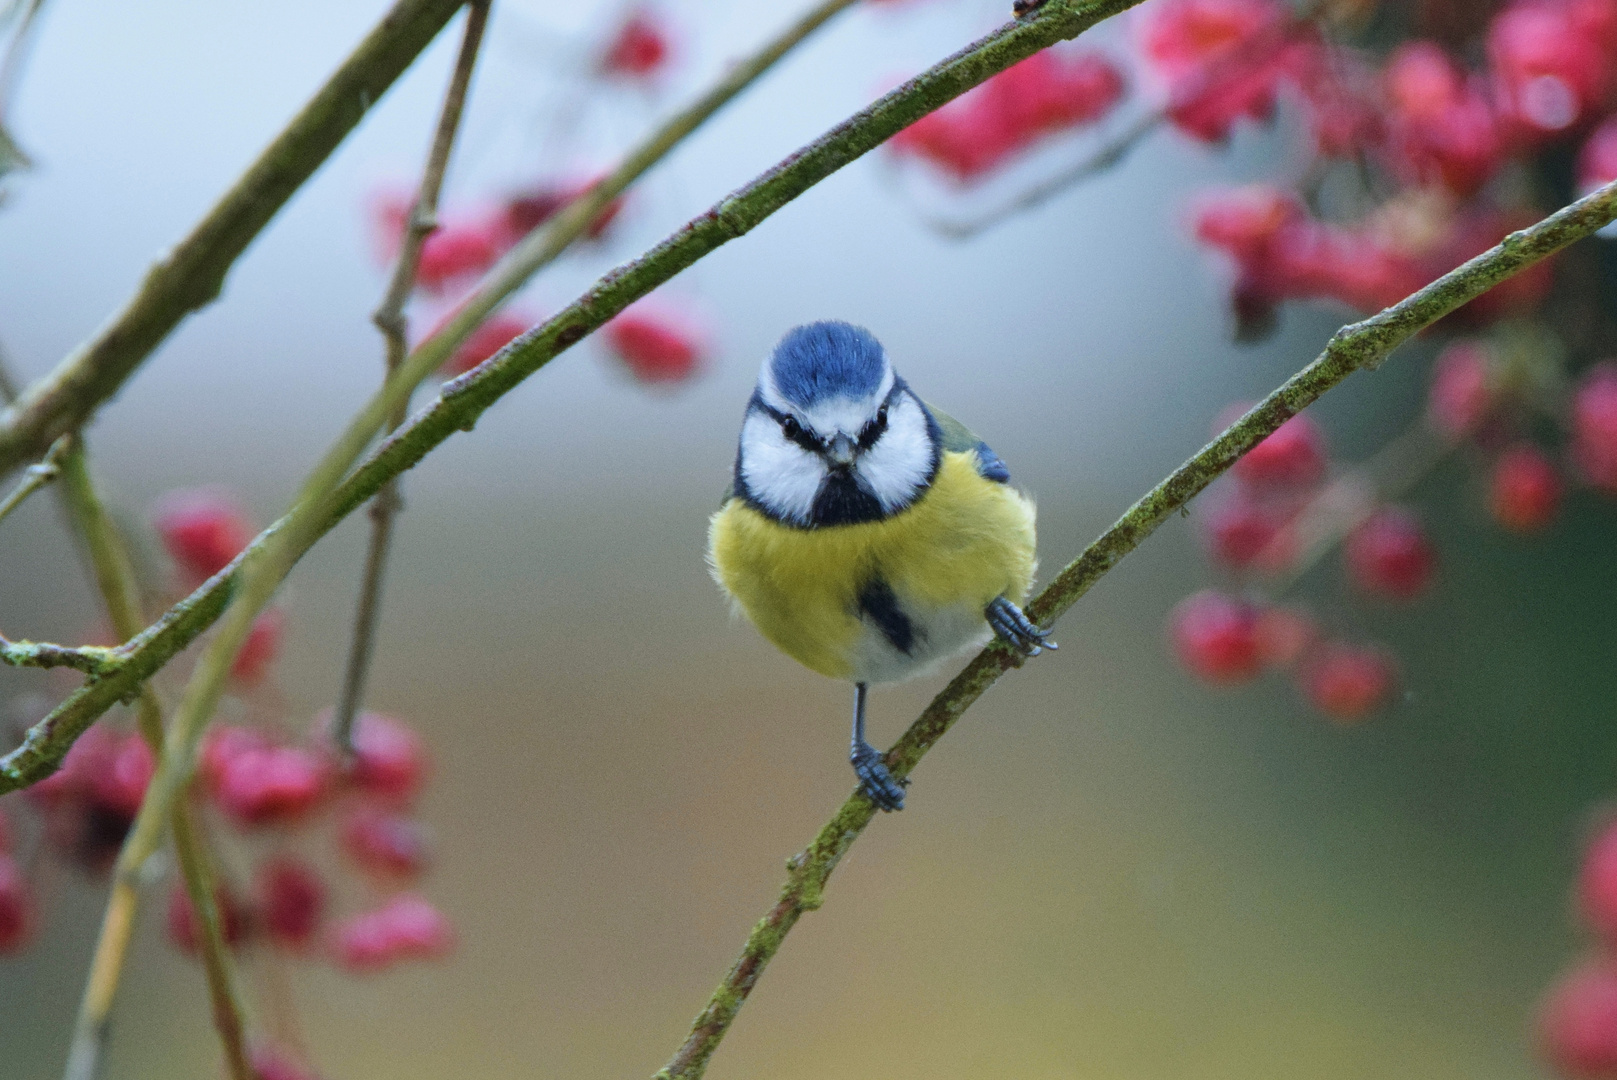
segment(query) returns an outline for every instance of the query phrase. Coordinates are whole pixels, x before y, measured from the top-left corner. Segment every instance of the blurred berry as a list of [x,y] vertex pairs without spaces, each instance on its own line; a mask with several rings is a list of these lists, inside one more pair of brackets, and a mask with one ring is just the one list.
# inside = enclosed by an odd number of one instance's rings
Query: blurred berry
[[0,955],[16,951],[28,943],[35,929],[35,904],[31,890],[18,865],[10,856],[0,855]]
[[629,79],[645,79],[659,74],[667,65],[670,55],[670,42],[667,29],[656,15],[649,11],[642,9],[633,12],[620,26],[599,60],[599,70],[605,75]]
[[329,792],[330,773],[326,762],[310,751],[295,746],[262,746],[243,748],[224,759],[213,772],[209,793],[222,813],[241,829],[294,823],[311,812]]
[[278,944],[298,949],[308,945],[319,928],[326,905],[326,888],[317,873],[303,862],[287,856],[274,858],[260,866],[255,881],[256,906],[266,934]]
[[1299,197],[1266,184],[1253,184],[1242,187],[1204,194],[1200,199],[1194,222],[1194,232],[1198,239],[1211,246],[1223,249],[1240,262],[1262,257],[1275,236],[1282,227],[1307,215]]
[[45,836],[54,848],[89,871],[99,874],[110,866],[137,813],[155,767],[152,754],[140,736],[97,725],[89,729],[71,746],[58,772],[27,789],[29,798],[46,811]]
[[383,876],[404,879],[416,877],[425,869],[429,861],[429,852],[426,832],[419,822],[406,816],[387,813],[374,808],[362,807],[346,816],[339,829],[340,842],[345,853],[360,867]]
[[200,582],[221,570],[250,542],[254,534],[246,513],[227,496],[214,489],[197,489],[172,492],[160,499],[155,514],[155,525],[165,549],[188,578]]
[[357,715],[353,732],[354,758],[347,777],[349,783],[361,791],[394,803],[406,804],[415,797],[425,780],[429,764],[425,746],[420,736],[401,721],[379,713],[365,712]]
[[668,383],[684,381],[694,375],[702,358],[702,347],[695,332],[668,313],[645,307],[636,307],[625,311],[608,322],[602,331],[607,348],[625,364],[636,379],[644,383]]
[[1236,570],[1254,569],[1269,573],[1281,571],[1295,558],[1295,547],[1289,526],[1291,515],[1289,511],[1262,501],[1237,486],[1221,501],[1213,504],[1201,521],[1210,555],[1217,564]]
[[429,234],[421,250],[416,277],[417,286],[429,292],[442,292],[455,283],[480,274],[495,262],[504,249],[503,221],[492,222],[467,220],[442,225]]
[[1577,884],[1578,909],[1585,922],[1607,943],[1617,944],[1617,820],[1607,823],[1594,837],[1586,849]]
[[1144,16],[1141,50],[1149,66],[1166,83],[1169,95],[1168,118],[1179,130],[1205,142],[1222,142],[1239,119],[1266,120],[1272,112],[1279,82],[1298,70],[1312,67],[1312,44],[1296,38],[1285,6],[1270,0],[1163,0]]
[[1095,53],[1065,54],[1046,50],[1027,58],[901,131],[888,142],[892,152],[925,160],[962,182],[977,179],[1050,134],[1093,122],[1109,110],[1123,94],[1123,76],[1110,61]]
[[1348,536],[1345,546],[1346,563],[1352,580],[1361,588],[1369,592],[1402,600],[1415,598],[1430,585],[1436,568],[1436,553],[1418,519],[1406,510],[1395,507],[1384,507],[1376,511]]
[[1613,85],[1613,63],[1617,58],[1617,5],[1608,0],[1517,0],[1494,17],[1487,33],[1487,52],[1500,111],[1514,124],[1519,135],[1529,141],[1558,134],[1580,124],[1609,102]]
[[231,677],[239,684],[249,686],[258,684],[279,654],[284,634],[285,617],[281,609],[272,607],[259,614],[252,623],[247,636],[237,653],[230,670]]
[[1328,461],[1324,433],[1308,414],[1298,414],[1282,424],[1235,463],[1232,470],[1238,478],[1250,484],[1301,487],[1311,486],[1323,478]]
[[445,956],[454,946],[454,934],[447,920],[430,902],[415,894],[404,894],[395,897],[380,909],[351,918],[337,927],[334,938],[334,952],[338,964],[348,970],[361,973],[378,971],[401,959],[433,959]]
[[1580,150],[1577,161],[1577,178],[1580,192],[1587,192],[1617,179],[1617,116],[1606,120],[1593,131]]
[[1338,721],[1351,722],[1362,719],[1385,703],[1397,681],[1395,665],[1386,653],[1376,648],[1356,646],[1339,642],[1331,642],[1319,647],[1306,657],[1298,673],[1298,684],[1306,700],[1317,710]]
[[257,1044],[249,1051],[249,1063],[257,1080],[319,1080],[318,1074],[298,1063],[291,1053],[268,1044]]
[[1493,517],[1500,525],[1514,532],[1527,533],[1541,530],[1552,521],[1557,511],[1562,493],[1562,484],[1559,474],[1547,455],[1531,443],[1522,443],[1505,450],[1495,463],[1491,479],[1489,505]]
[[[201,921],[183,882],[176,882],[171,889],[166,917],[167,936],[172,944],[183,952],[194,955],[199,951],[203,933]],[[250,917],[248,912],[230,889],[221,883],[215,891],[215,902],[220,922],[221,935],[227,947],[236,948],[246,940],[250,925]]]
[[491,316],[475,329],[442,366],[440,372],[446,376],[457,376],[473,368],[498,352],[533,324],[519,315],[502,313]]
[[[542,184],[510,196],[505,202],[502,219],[506,247],[513,246],[528,233],[551,219],[576,200],[588,193],[597,181],[592,179],[576,182]],[[603,237],[625,207],[625,197],[620,195],[607,202],[588,225],[584,233],[585,238],[596,241]]]
[[1256,630],[1257,651],[1262,667],[1273,671],[1289,668],[1298,661],[1316,640],[1318,632],[1315,622],[1306,612],[1293,608],[1274,606],[1262,608],[1258,616]]
[[1245,681],[1257,675],[1262,667],[1258,635],[1258,610],[1248,603],[1213,590],[1203,590],[1182,600],[1170,615],[1170,634],[1179,660],[1191,673],[1210,683],[1235,683]]
[[1578,1080],[1605,1080],[1617,1074],[1617,969],[1608,957],[1591,958],[1564,976],[1549,992],[1538,1009],[1538,1040],[1545,1057],[1564,1076]]
[[1458,440],[1476,432],[1492,406],[1493,400],[1489,372],[1489,354],[1486,346],[1474,340],[1464,339],[1450,344],[1439,355],[1434,364],[1427,405],[1428,420],[1434,429],[1449,440]]
[[1399,46],[1388,59],[1384,73],[1394,168],[1411,184],[1440,184],[1461,197],[1473,196],[1503,163],[1506,148],[1484,88],[1434,43],[1416,40]]
[[1572,414],[1572,457],[1586,481],[1592,486],[1609,494],[1617,494],[1617,362],[1606,361],[1595,366],[1585,374],[1575,391]]

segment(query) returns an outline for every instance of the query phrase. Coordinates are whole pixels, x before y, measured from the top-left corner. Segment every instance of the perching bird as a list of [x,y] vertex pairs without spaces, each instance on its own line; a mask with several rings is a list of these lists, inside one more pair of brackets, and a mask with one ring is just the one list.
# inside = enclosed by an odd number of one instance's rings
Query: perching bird
[[1036,569],[1033,503],[1012,487],[1002,459],[965,427],[922,401],[894,371],[881,345],[867,330],[828,320],[788,331],[764,363],[743,423],[731,490],[711,523],[709,558],[716,580],[767,639],[811,670],[856,684],[850,761],[865,793],[882,810],[901,809],[905,791],[864,736],[867,687],[919,675],[995,634],[1029,657],[1056,645],[1019,610]]

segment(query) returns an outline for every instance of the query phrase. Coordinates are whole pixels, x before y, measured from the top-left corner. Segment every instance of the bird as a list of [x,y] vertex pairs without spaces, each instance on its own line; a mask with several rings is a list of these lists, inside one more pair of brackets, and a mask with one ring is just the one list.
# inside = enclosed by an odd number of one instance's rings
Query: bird
[[730,488],[710,522],[708,560],[713,577],[738,610],[777,648],[815,672],[855,684],[849,759],[864,794],[882,811],[902,810],[908,779],[897,780],[864,735],[868,687],[924,675],[950,658],[995,636],[1026,657],[1057,646],[1020,608],[1036,571],[1035,506],[1011,484],[1006,463],[965,426],[921,399],[895,371],[884,348],[869,330],[841,321],[819,321],[789,329],[765,359],[744,415]]

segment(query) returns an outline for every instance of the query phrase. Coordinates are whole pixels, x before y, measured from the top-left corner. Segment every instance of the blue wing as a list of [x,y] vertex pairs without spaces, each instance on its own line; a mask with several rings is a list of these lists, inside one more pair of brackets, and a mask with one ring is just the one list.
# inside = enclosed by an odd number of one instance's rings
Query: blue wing
[[1007,483],[1010,479],[1010,473],[1004,461],[984,442],[957,420],[928,403],[927,408],[931,411],[940,431],[942,448],[946,451],[960,453],[975,452],[978,460],[978,472],[984,479],[1000,483]]

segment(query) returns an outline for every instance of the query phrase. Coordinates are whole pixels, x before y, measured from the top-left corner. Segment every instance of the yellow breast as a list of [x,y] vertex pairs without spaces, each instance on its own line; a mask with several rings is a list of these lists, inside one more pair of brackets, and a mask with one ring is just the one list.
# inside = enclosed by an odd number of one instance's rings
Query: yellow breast
[[711,519],[709,556],[714,577],[768,640],[810,669],[835,678],[862,678],[856,653],[869,628],[860,618],[858,596],[873,578],[885,579],[902,608],[923,619],[928,612],[980,611],[999,594],[1020,604],[1030,586],[1035,567],[1034,509],[1031,501],[1012,488],[980,477],[975,453],[946,452],[932,486],[910,507],[882,521],[804,530],[781,525],[738,499],[732,499]]

